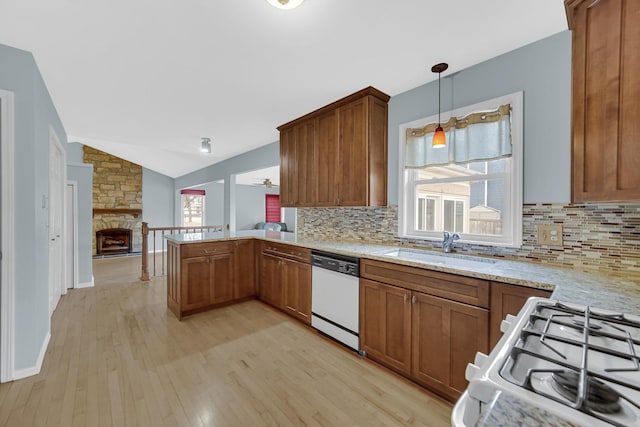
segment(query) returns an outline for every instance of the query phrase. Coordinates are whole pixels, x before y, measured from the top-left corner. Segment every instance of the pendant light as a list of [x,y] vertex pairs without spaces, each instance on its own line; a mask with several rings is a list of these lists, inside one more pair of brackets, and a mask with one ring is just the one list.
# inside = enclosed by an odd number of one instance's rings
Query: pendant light
[[267,0],[271,5],[275,7],[280,9],[287,10],[293,9],[299,6],[303,3],[304,0]]
[[431,68],[431,72],[438,73],[438,124],[435,131],[432,142],[432,147],[437,148],[446,147],[446,137],[442,127],[441,126],[440,118],[441,96],[441,89],[440,76],[442,72],[448,69],[448,63],[440,63],[435,65]]
[[201,152],[206,153],[211,153],[211,142],[210,144],[211,139],[209,138],[204,137],[202,138],[201,139]]

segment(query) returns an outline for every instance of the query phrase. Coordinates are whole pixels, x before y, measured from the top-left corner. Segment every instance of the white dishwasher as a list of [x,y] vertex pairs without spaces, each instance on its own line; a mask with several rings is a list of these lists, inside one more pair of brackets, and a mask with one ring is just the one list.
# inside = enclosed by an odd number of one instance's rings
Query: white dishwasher
[[312,251],[312,311],[311,324],[315,329],[359,352],[359,258],[337,254],[318,251]]

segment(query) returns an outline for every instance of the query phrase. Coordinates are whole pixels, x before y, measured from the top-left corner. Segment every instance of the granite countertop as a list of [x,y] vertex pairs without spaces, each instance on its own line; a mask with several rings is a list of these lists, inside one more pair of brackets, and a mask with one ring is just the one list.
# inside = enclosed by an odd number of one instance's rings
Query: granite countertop
[[445,265],[433,262],[433,257],[422,261],[418,255],[407,258],[387,255],[389,253],[398,250],[399,246],[337,241],[316,241],[300,239],[295,233],[258,230],[229,232],[191,233],[166,236],[169,241],[179,244],[198,242],[255,238],[263,240],[288,243],[311,249],[321,250],[422,268],[500,282],[542,289],[553,290],[552,299],[637,314],[640,306],[640,273],[618,273],[550,266],[536,263],[506,260],[499,258],[463,256],[432,251],[417,251],[437,255],[436,259],[458,258],[456,263]]
[[579,425],[557,416],[539,407],[535,407],[519,398],[511,394],[505,393],[499,391],[494,394],[493,399],[482,407],[480,417],[474,427],[516,426],[545,427],[579,427]]

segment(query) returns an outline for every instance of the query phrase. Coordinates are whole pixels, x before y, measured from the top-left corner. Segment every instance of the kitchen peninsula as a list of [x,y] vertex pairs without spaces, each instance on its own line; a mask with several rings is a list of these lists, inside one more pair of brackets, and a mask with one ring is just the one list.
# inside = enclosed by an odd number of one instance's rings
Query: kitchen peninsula
[[[530,296],[550,297],[564,302],[587,305],[623,312],[633,312],[640,303],[640,275],[633,273],[619,276],[496,258],[450,254],[389,245],[378,245],[359,242],[301,240],[293,233],[257,230],[234,232],[194,233],[168,236],[167,302],[170,309],[179,319],[207,310],[257,297],[264,302],[309,325],[311,316],[311,249],[360,257],[360,348],[370,358],[451,401],[455,401],[465,389],[464,368],[477,351],[487,353],[501,337],[500,324],[507,314],[516,314]],[[387,329],[392,330],[398,345],[386,348],[384,334]],[[430,326],[435,322],[441,327],[426,327],[421,320],[422,316]],[[432,342],[438,342],[438,352],[434,354]],[[418,360],[430,361],[423,365]]]
[[[551,297],[558,300],[580,304],[590,304],[610,310],[616,310],[624,312],[635,312],[640,304],[640,274],[631,272],[619,273],[600,273],[595,270],[567,268],[535,263],[506,260],[502,258],[488,258],[495,262],[469,262],[466,266],[462,261],[455,266],[448,266],[388,255],[399,248],[398,246],[370,244],[364,242],[305,240],[298,239],[294,233],[254,230],[250,231],[195,233],[167,236],[170,250],[176,251],[184,247],[198,248],[201,243],[225,243],[229,245],[237,241],[278,242],[302,248],[322,250],[374,260],[382,261],[487,280],[498,283],[517,285],[522,287],[552,291]],[[176,255],[180,252],[174,252],[173,260],[169,254],[168,278],[171,284],[178,267]],[[244,259],[237,258],[235,262],[241,264],[243,270],[257,268],[256,259],[248,256]],[[214,256],[202,251],[201,256]],[[476,257],[465,257],[471,261]],[[254,278],[259,283],[259,275]],[[260,251],[256,247],[256,254]],[[259,292],[258,285],[255,292]]]

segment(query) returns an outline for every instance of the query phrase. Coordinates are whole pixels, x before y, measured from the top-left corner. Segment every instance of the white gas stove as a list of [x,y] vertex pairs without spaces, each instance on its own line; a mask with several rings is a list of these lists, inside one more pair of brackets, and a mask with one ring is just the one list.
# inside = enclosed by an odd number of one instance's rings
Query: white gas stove
[[567,425],[604,426],[640,426],[640,317],[540,298],[530,298],[516,317],[510,315],[500,325],[504,335],[488,356],[478,353],[474,362],[467,367],[466,377],[469,382],[468,388],[457,402],[452,415],[452,425],[457,426],[474,426],[497,392],[515,397],[529,408],[547,413],[567,421]]

